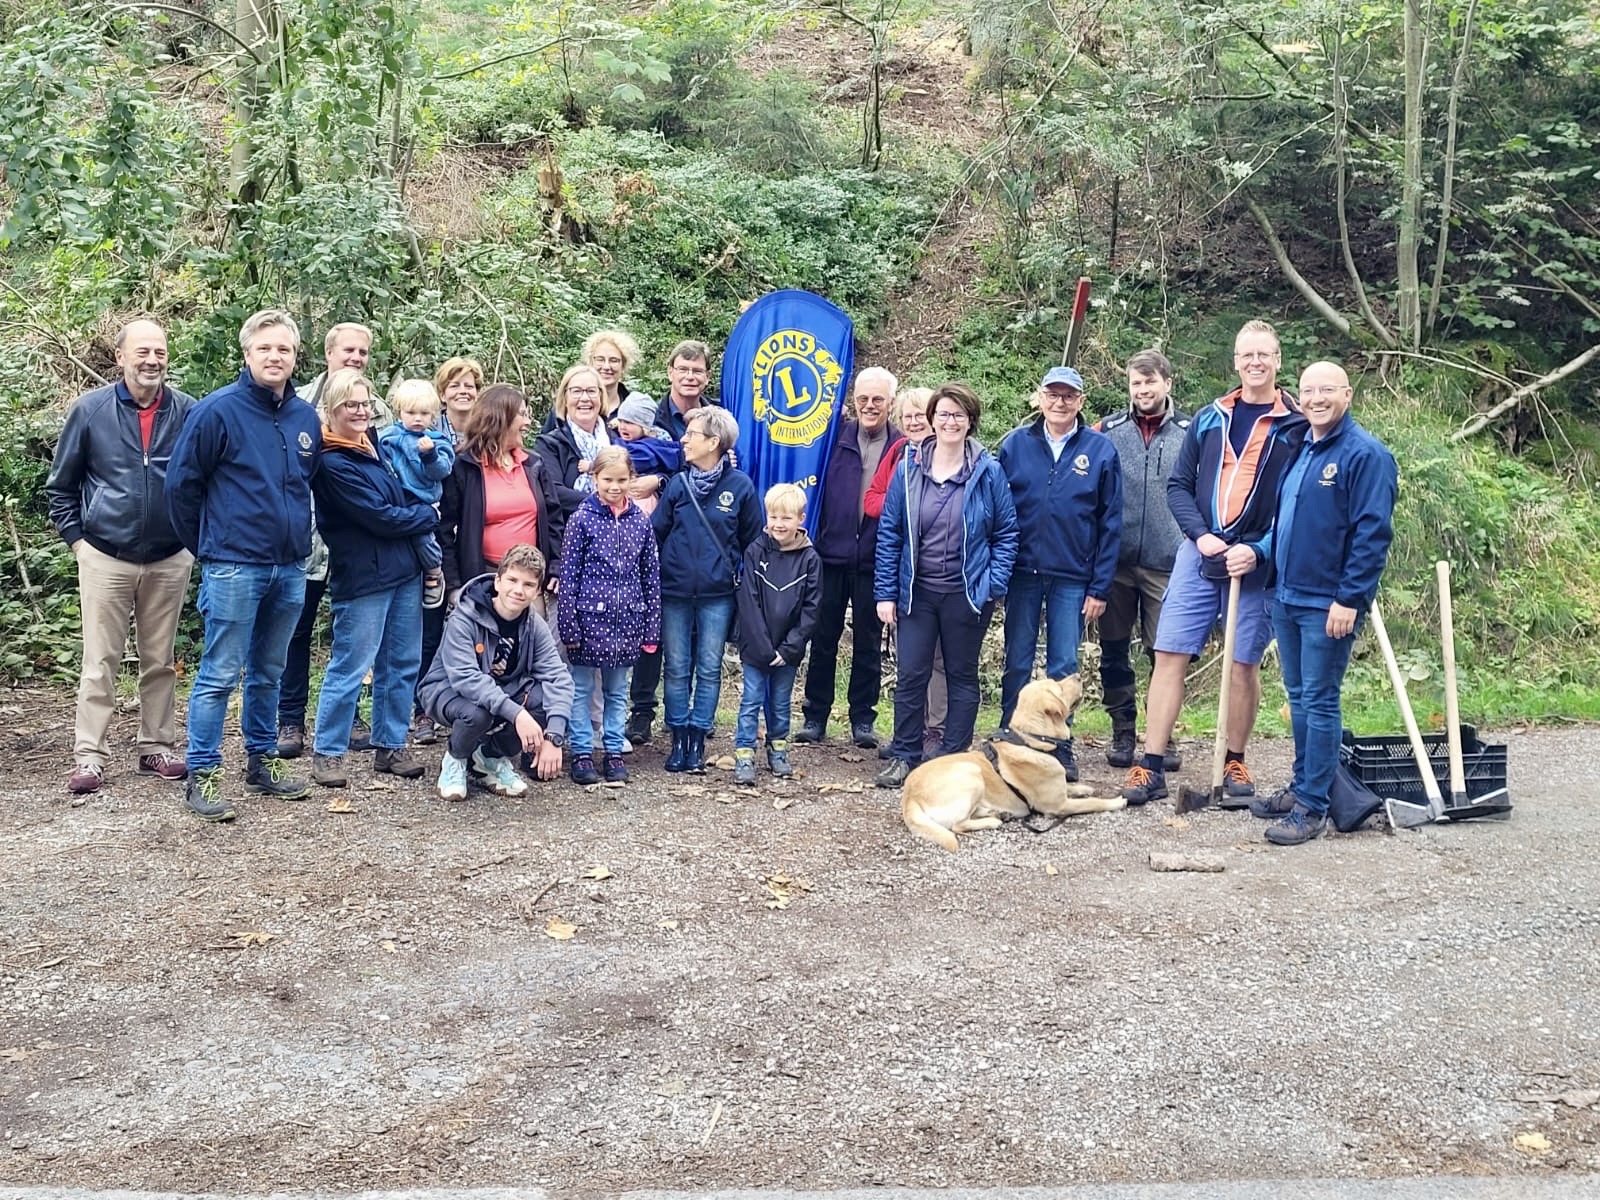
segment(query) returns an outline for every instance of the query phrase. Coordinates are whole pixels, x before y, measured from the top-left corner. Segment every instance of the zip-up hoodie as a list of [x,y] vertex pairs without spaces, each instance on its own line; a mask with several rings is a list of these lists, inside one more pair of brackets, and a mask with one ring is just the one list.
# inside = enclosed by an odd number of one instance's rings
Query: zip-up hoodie
[[[969,473],[962,506],[964,592],[973,612],[981,612],[984,604],[1006,595],[1018,548],[1018,524],[1010,487],[999,462],[971,437],[965,446]],[[917,451],[904,453],[889,486],[879,524],[874,585],[874,600],[895,602],[903,613],[910,612],[918,548],[917,520],[926,473],[922,460],[933,456],[932,434]]]
[[1057,458],[1052,453],[1041,416],[1003,437],[996,455],[1008,479],[1017,514],[1019,537],[1016,571],[1044,574],[1085,584],[1088,596],[1107,598],[1115,576],[1123,521],[1122,482],[1119,458],[1110,440],[1078,420]]
[[707,496],[698,500],[705,519],[697,512],[691,494],[691,473],[687,470],[669,479],[652,519],[662,562],[669,565],[663,573],[662,596],[677,600],[731,597],[737,584],[736,575],[745,549],[762,533],[763,518],[752,480],[723,459],[720,477]]
[[[442,430],[435,429],[413,432],[397,421],[381,429],[376,438],[380,452],[409,495],[433,504],[439,503],[442,495],[442,481],[451,475],[455,458],[454,444]],[[426,453],[420,449],[419,442],[426,435],[434,445]]]
[[1125,409],[1107,417],[1095,427],[1110,440],[1120,456],[1123,491],[1123,522],[1118,559],[1118,568],[1141,568],[1169,574],[1183,536],[1167,502],[1166,485],[1191,422],[1189,418],[1178,411],[1169,400],[1160,424],[1147,444],[1132,409]]
[[531,607],[523,613],[518,630],[518,659],[501,679],[489,674],[500,629],[493,606],[495,574],[491,572],[473,578],[463,588],[456,606],[447,618],[438,652],[419,686],[419,698],[426,712],[441,719],[444,701],[458,695],[492,712],[500,721],[511,724],[524,709],[544,709],[548,734],[565,735],[574,695],[570,671],[562,660],[552,631]]
[[1397,496],[1397,465],[1386,447],[1346,413],[1325,438],[1313,441],[1309,436],[1287,474],[1274,529],[1262,551],[1274,559],[1278,573],[1277,598],[1284,603],[1327,609],[1334,601],[1362,613],[1372,604],[1392,540],[1392,518]]
[[311,481],[318,467],[322,427],[313,407],[300,399],[289,382],[281,399],[255,383],[247,367],[237,380],[211,393],[189,412],[167,470],[165,496],[169,516],[181,542],[203,561],[277,566],[307,559],[311,552]]
[[802,528],[797,544],[785,550],[765,531],[745,550],[742,580],[737,592],[738,618],[738,646],[743,663],[766,670],[772,669],[774,655],[781,654],[786,665],[798,665],[816,628],[821,596],[821,558]]
[[387,591],[420,574],[422,567],[417,548],[418,535],[429,533],[438,521],[432,506],[408,493],[392,468],[380,456],[368,437],[348,440],[324,428],[322,461],[314,486],[317,526],[329,550],[329,597],[336,602]]
[[129,562],[148,563],[167,558],[184,548],[165,507],[165,482],[169,461],[194,398],[168,387],[157,401],[149,448],[145,448],[140,428],[140,411],[124,383],[118,383],[84,393],[67,413],[46,485],[51,520],[68,546],[83,538],[102,553]]

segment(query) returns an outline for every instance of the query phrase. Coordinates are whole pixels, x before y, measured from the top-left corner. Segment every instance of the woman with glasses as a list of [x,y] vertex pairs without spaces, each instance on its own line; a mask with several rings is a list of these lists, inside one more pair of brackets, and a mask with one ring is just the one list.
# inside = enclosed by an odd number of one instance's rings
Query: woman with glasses
[[537,439],[536,446],[550,470],[559,500],[569,517],[595,488],[590,468],[597,453],[611,443],[605,419],[606,389],[600,374],[590,366],[579,364],[570,367],[565,371],[553,397],[550,427]]
[[313,780],[322,786],[343,787],[349,783],[344,761],[363,679],[372,671],[371,743],[377,751],[374,770],[407,778],[420,777],[423,767],[406,749],[410,713],[420,662],[421,622],[421,565],[417,550],[419,539],[438,520],[432,505],[410,497],[380,456],[370,432],[374,401],[372,386],[358,370],[346,368],[330,374],[322,391],[326,414],[321,463],[314,484],[317,524],[330,552],[329,592],[333,619],[332,651],[319,699],[313,747]]
[[895,723],[889,761],[874,781],[880,786],[897,788],[924,757],[925,704],[935,649],[942,651],[948,687],[948,710],[945,732],[936,754],[961,753],[970,745],[979,705],[978,666],[980,648],[997,600],[1006,594],[1018,546],[1017,520],[1009,485],[996,459],[973,437],[982,411],[976,394],[963,383],[948,383],[933,391],[926,410],[934,434],[913,451],[905,451],[888,487],[879,524],[874,591],[881,621],[895,628],[898,670],[894,701]]
[[[594,369],[604,390],[601,407],[602,421],[609,421],[616,413],[623,399],[636,394],[654,403],[648,395],[631,389],[622,379],[640,356],[640,348],[632,335],[620,330],[600,330],[588,336],[583,342],[579,360],[580,364]],[[553,405],[540,429],[541,436],[556,429],[561,418]]]

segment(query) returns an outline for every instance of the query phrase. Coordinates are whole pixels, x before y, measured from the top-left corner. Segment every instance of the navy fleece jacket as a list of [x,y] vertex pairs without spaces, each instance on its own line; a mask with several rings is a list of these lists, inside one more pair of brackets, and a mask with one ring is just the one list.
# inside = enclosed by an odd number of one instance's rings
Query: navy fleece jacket
[[1017,515],[1019,538],[1015,571],[1043,574],[1085,584],[1088,595],[1103,599],[1110,594],[1119,556],[1123,512],[1120,458],[1111,440],[1078,421],[1057,459],[1052,453],[1041,416],[1006,435],[996,454],[1009,482]]

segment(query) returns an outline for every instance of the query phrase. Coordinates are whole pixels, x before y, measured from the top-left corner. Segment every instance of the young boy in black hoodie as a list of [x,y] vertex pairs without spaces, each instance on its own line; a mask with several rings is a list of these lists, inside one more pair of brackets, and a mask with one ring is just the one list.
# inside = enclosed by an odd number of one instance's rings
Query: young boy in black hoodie
[[821,595],[821,560],[804,530],[805,498],[802,490],[794,484],[777,484],[765,495],[766,531],[747,548],[737,595],[738,645],[743,666],[742,694],[736,730],[734,782],[746,785],[756,784],[755,749],[758,721],[763,708],[766,715],[768,765],[776,777],[787,778],[793,774],[788,754],[792,696],[800,662],[816,627]]

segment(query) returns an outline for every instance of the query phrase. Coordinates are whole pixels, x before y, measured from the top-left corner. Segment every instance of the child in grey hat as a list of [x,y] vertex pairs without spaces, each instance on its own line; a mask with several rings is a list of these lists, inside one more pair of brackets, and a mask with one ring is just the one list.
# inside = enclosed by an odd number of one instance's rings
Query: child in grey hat
[[[639,392],[631,392],[618,408],[611,424],[639,475],[651,474],[667,478],[681,470],[684,462],[682,448],[667,431],[655,426],[656,405],[652,398]],[[634,500],[647,515],[655,509],[657,496]]]

